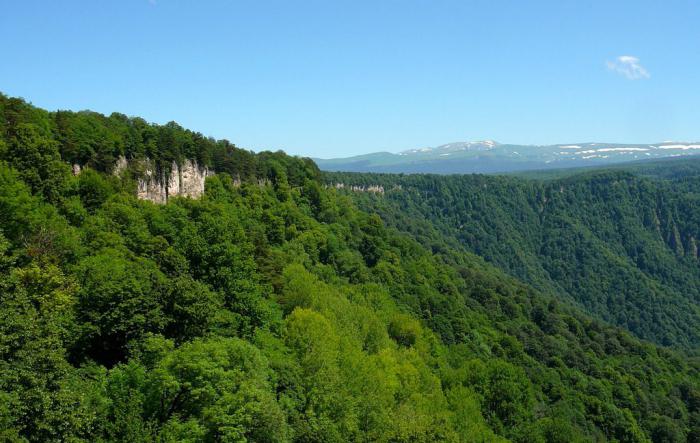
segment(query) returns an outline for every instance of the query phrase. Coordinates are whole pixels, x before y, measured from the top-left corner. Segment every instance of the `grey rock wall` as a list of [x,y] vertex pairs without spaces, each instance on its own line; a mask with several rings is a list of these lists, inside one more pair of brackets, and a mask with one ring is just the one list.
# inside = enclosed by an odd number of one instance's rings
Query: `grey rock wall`
[[[206,167],[202,167],[194,160],[187,159],[180,165],[173,161],[170,173],[158,172],[154,164],[149,158],[142,160],[137,160],[139,167],[143,172],[137,183],[137,195],[138,199],[148,200],[160,204],[166,203],[169,198],[179,196],[193,198],[198,198],[204,193],[206,177],[215,174]],[[119,175],[126,170],[130,163],[124,156],[120,156],[115,163],[112,171],[113,175]],[[72,164],[72,174],[78,176],[82,171],[82,167],[78,164]],[[240,186],[240,179],[236,183]]]
[[150,160],[145,161],[143,176],[138,180],[137,189],[137,198],[147,200],[160,204],[166,203],[170,198],[178,196],[193,198],[199,198],[204,192],[206,178],[214,173],[207,168],[199,166],[196,161],[187,159],[180,166],[175,162],[172,163],[170,174],[158,173]]

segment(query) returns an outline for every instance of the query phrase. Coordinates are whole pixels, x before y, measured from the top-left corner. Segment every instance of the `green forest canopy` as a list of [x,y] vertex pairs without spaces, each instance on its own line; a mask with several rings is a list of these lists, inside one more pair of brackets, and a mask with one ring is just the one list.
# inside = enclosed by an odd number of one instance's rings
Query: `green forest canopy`
[[633,165],[628,171],[619,167],[573,174],[569,172],[551,180],[526,180],[514,177],[365,174],[323,174],[326,182],[362,186],[368,184],[381,185],[388,191],[380,197],[366,193],[351,193],[364,210],[378,212],[385,221],[419,239],[423,245],[437,251],[445,245],[477,254],[511,275],[563,300],[571,300],[597,318],[623,327],[638,336],[663,345],[696,349],[700,343],[700,262],[698,258],[700,232],[700,161]]
[[[174,123],[159,126],[115,113],[108,117],[89,112],[46,112],[17,99],[0,96],[0,439],[10,441],[325,441],[549,441],[698,441],[700,437],[700,396],[697,360],[686,351],[655,346],[589,316],[553,292],[518,281],[446,237],[430,248],[422,235],[385,223],[404,216],[387,206],[382,216],[358,208],[350,195],[324,187],[314,162],[277,153],[254,154],[183,129]],[[129,168],[118,176],[111,173],[115,159],[122,155],[130,159],[149,157],[162,168],[191,157],[215,170],[201,199],[174,198],[162,206],[134,198],[138,171]],[[83,165],[80,175],[71,175],[70,163]]]

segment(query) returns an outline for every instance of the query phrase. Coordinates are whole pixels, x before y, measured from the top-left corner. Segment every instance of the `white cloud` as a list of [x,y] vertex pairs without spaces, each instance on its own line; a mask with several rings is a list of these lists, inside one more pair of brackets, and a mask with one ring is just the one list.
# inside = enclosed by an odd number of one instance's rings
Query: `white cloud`
[[623,55],[618,57],[613,61],[607,61],[606,64],[608,69],[622,75],[631,80],[646,79],[650,77],[650,73],[640,64],[639,58],[632,56]]

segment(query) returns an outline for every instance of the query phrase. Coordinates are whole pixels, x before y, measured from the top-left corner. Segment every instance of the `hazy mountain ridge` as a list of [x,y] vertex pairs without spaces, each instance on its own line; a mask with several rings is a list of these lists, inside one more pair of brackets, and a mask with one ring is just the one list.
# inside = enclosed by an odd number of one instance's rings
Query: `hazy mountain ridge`
[[594,142],[548,145],[527,145],[503,144],[490,140],[481,141],[450,143],[434,147],[412,149],[396,153],[380,152],[344,158],[330,159],[314,159],[322,170],[333,171],[363,172],[424,173],[488,173],[612,164],[649,159],[656,159],[700,154],[700,143],[671,141],[649,144],[625,144]]

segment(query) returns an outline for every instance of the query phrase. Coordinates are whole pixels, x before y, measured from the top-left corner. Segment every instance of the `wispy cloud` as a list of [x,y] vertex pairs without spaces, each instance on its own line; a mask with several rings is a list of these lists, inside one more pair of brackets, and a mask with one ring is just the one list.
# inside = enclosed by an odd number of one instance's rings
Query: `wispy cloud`
[[608,69],[626,77],[626,78],[631,80],[646,79],[650,78],[650,73],[640,63],[640,59],[634,56],[625,55],[617,57],[614,61],[607,61],[606,64]]

